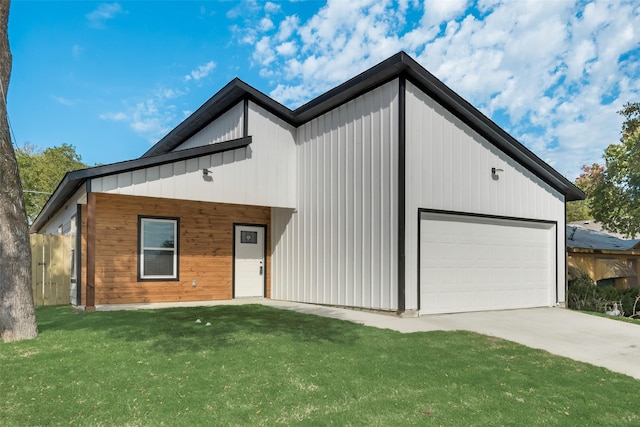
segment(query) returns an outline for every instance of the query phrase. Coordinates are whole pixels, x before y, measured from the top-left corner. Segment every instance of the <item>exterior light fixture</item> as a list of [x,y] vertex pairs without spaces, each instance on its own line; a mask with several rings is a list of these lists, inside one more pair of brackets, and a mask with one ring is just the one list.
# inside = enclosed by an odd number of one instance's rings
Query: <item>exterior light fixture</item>
[[491,175],[493,180],[498,180],[499,178],[499,177],[498,173],[503,172],[505,170],[494,167],[492,167],[491,170]]
[[213,180],[212,171],[206,168],[203,168],[202,171],[202,177],[204,181],[209,182],[213,182]]

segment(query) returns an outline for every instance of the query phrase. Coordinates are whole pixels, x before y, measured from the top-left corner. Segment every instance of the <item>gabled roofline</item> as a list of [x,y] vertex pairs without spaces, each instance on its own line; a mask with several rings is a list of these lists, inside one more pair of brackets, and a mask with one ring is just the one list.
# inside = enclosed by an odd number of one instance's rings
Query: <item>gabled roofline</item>
[[564,195],[567,201],[583,200],[586,195],[572,183],[459,95],[439,80],[406,53],[402,51],[312,100],[293,111],[237,78],[229,83],[143,155],[143,157],[167,152],[174,149],[213,120],[244,99],[252,100],[291,125],[297,127],[367,92],[392,80],[403,76],[434,99],[441,105],[501,150],[509,155],[520,164]]
[[52,218],[55,213],[87,180],[141,169],[175,162],[212,154],[220,153],[246,147],[252,142],[251,136],[229,141],[182,150],[111,164],[67,172],[30,227],[30,233],[37,233]]
[[30,230],[36,233],[53,214],[87,179],[114,174],[186,158],[233,149],[248,145],[251,141],[250,137],[232,141],[185,150],[171,151],[238,103],[247,100],[252,101],[291,125],[297,127],[371,90],[397,78],[405,78],[425,92],[446,109],[528,170],[565,196],[566,202],[585,199],[583,192],[558,172],[429,72],[405,52],[400,52],[312,100],[293,111],[238,78],[231,81],[186,119],[159,141],[138,159],[67,173],[32,225]]
[[172,130],[140,157],[147,157],[166,153],[173,150],[189,138],[194,135],[238,103],[246,99],[251,100],[262,106],[290,124],[295,125],[291,110],[244,82],[237,77],[226,85],[187,118]]

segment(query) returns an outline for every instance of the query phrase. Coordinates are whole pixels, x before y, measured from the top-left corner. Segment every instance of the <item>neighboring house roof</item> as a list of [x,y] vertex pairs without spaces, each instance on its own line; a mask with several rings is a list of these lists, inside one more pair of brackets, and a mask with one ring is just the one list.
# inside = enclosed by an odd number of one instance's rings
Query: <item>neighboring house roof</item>
[[[569,223],[566,225],[575,226],[584,229],[599,232],[605,233],[622,239],[628,240],[627,236],[620,233],[612,232],[605,229],[601,223],[592,219],[588,219],[590,220],[586,220],[574,221]],[[637,234],[634,238],[640,237]]]
[[[145,162],[169,162],[178,160],[183,156],[200,156],[194,153],[212,153],[228,150],[227,146],[238,142],[232,141],[194,149],[173,152],[178,146],[241,101],[251,100],[293,126],[298,126],[396,78],[405,78],[422,90],[491,143],[535,175],[565,196],[567,201],[584,199],[585,194],[572,183],[430,73],[403,51],[307,103],[293,111],[237,78],[228,84],[139,158],[135,160],[71,172],[65,176],[32,225],[31,232],[37,232],[50,218],[87,179],[114,174],[150,166]],[[245,137],[248,125],[245,120]],[[241,139],[247,143],[251,140]]]
[[575,225],[567,225],[566,234],[566,246],[569,248],[575,248],[599,250],[614,251],[627,251],[635,248],[640,245],[640,240],[635,239],[631,240],[622,239],[613,235],[598,231],[591,230]]
[[32,232],[38,232],[60,207],[89,179],[116,174],[169,163],[232,150],[248,146],[252,140],[251,136],[230,141],[211,145],[200,146],[193,148],[147,157],[111,164],[67,172],[29,229]]

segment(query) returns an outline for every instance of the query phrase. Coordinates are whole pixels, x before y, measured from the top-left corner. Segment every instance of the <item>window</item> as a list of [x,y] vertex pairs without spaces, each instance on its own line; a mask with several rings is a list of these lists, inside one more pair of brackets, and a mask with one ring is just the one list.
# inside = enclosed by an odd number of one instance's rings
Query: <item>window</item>
[[144,280],[178,280],[178,238],[179,220],[176,218],[157,218],[139,217],[139,279]]
[[241,243],[253,244],[257,244],[257,235],[258,233],[254,231],[241,231]]

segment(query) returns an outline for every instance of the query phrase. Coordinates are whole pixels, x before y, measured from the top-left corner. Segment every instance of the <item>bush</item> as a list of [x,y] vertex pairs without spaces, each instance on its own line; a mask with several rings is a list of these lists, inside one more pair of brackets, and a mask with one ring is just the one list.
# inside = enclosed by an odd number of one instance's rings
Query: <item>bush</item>
[[[578,278],[570,282],[567,300],[569,308],[577,310],[590,311],[603,313],[607,310],[612,308],[613,303],[620,303],[624,316],[631,316],[636,298],[639,294],[639,290],[635,288],[620,290],[613,287],[598,287],[586,273]],[[640,306],[636,308],[640,311]]]

